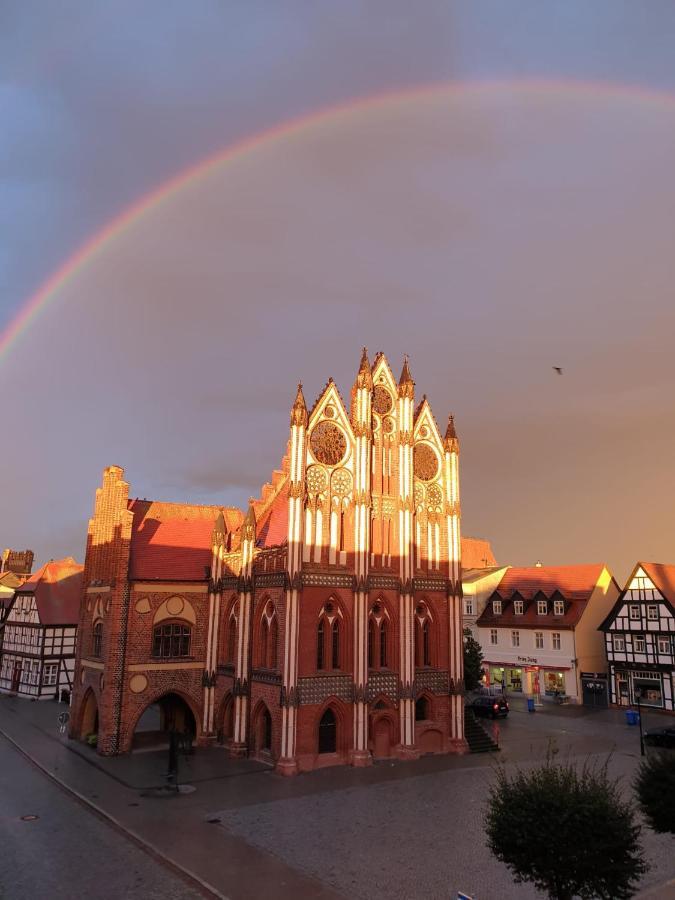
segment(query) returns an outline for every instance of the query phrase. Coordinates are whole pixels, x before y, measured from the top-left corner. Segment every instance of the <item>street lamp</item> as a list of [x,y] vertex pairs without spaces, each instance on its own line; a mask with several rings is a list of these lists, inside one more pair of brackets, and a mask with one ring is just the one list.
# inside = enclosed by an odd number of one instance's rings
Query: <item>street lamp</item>
[[641,756],[645,756],[645,752],[644,743],[642,723],[641,715],[641,711],[640,698],[641,692],[639,689],[636,693],[636,698],[638,714],[638,723],[640,739],[640,748]]

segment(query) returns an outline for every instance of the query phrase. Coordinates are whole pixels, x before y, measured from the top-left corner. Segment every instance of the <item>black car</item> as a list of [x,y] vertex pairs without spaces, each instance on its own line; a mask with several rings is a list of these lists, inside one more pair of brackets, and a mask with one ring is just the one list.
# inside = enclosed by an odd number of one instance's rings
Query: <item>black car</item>
[[489,716],[493,718],[506,717],[509,711],[509,706],[506,700],[501,697],[483,696],[479,696],[471,703],[470,707],[477,716]]
[[645,731],[643,737],[646,744],[653,746],[675,748],[675,726],[668,726],[664,727],[654,728]]

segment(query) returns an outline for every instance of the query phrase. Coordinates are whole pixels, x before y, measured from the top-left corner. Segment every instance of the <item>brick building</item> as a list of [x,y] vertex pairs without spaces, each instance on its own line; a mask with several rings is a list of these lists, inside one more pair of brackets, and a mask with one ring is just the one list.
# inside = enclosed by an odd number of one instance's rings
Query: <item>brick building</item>
[[[464,752],[458,443],[451,417],[445,434],[440,432],[425,396],[415,407],[413,382],[406,359],[398,382],[382,353],[370,364],[365,350],[347,408],[332,379],[309,411],[300,386],[291,410],[290,437],[284,462],[244,515],[239,509],[132,500],[122,468],[105,469],[88,534],[71,735],[82,739],[97,733],[99,753],[116,755],[175,729],[194,733],[197,744],[221,742],[235,755],[251,754],[272,761],[283,774],[343,763],[366,765],[375,757],[415,758],[421,753]],[[487,549],[482,545],[466,549],[475,555]]]

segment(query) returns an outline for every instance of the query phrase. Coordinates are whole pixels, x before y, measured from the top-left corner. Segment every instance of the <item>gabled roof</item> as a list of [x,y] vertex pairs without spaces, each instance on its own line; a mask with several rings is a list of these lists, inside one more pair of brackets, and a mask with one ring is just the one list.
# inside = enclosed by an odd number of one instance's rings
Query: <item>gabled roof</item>
[[[606,567],[603,563],[590,565],[513,567],[507,569],[477,622],[480,627],[494,626],[507,627],[571,629],[578,623]],[[565,599],[565,610],[562,616],[553,615],[551,609],[545,617],[538,614],[535,599],[554,599]],[[524,600],[524,613],[515,614],[512,602],[514,598]],[[502,614],[493,613],[492,600],[502,600]]]
[[491,547],[490,541],[482,538],[467,537],[461,536],[461,563],[463,571],[471,569],[483,569],[496,566],[498,565]]
[[77,625],[82,591],[84,567],[76,562],[71,556],[60,560],[52,560],[46,563],[39,569],[23,584],[16,591],[17,596],[34,595],[41,625]]
[[610,629],[611,624],[616,618],[625,601],[625,597],[630,585],[638,570],[642,569],[663,596],[673,615],[675,615],[675,565],[655,563],[651,563],[640,561],[634,567],[629,576],[623,589],[614,605],[602,623],[598,626],[599,630],[606,631]]

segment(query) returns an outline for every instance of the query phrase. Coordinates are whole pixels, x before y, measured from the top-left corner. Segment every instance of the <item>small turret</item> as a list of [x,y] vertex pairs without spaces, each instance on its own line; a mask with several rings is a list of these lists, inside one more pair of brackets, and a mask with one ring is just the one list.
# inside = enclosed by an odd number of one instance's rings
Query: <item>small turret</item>
[[306,427],[308,420],[308,413],[302,389],[302,383],[299,383],[298,386],[295,400],[292,407],[290,421],[291,426],[297,426]]
[[242,541],[254,541],[256,536],[256,519],[252,500],[250,500],[247,514],[242,525]]
[[414,397],[414,390],[415,382],[413,381],[409,366],[407,353],[404,357],[404,362],[398,386],[399,390],[399,396],[411,399]]
[[219,544],[224,543],[227,529],[226,528],[223,512],[220,511],[215,521],[212,536],[212,544]]
[[369,362],[367,348],[364,346],[362,354],[359,370],[357,375],[355,387],[358,389],[365,388],[369,390],[373,390],[373,383],[371,367]]
[[444,447],[446,451],[457,453],[459,450],[459,445],[454,422],[454,416],[450,414],[444,438]]

